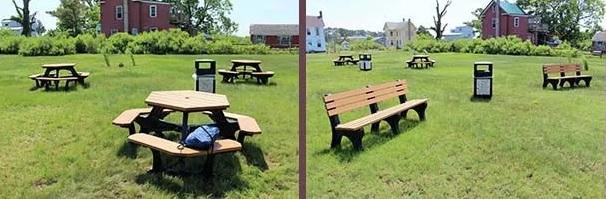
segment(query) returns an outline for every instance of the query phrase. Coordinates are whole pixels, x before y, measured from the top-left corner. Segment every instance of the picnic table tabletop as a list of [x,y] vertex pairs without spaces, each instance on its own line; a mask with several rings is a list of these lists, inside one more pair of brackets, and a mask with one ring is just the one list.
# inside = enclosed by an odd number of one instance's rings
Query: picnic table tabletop
[[155,91],[150,94],[145,101],[149,106],[159,107],[173,110],[181,112],[197,112],[217,110],[223,110],[229,107],[229,101],[225,95],[204,92],[194,91],[189,91]]
[[71,68],[75,67],[76,64],[74,63],[60,63],[56,64],[44,64],[43,63],[42,68],[68,68],[72,67]]
[[413,55],[414,58],[427,58],[430,56],[428,55],[419,54],[417,55]]
[[[189,120],[189,113],[209,111],[212,113],[210,117],[218,126],[223,137],[231,139],[235,139],[235,129],[231,127],[224,114],[223,111],[229,107],[229,102],[225,95],[204,92],[184,90],[182,91],[154,91],[147,97],[145,101],[148,105],[152,106],[152,110],[148,116],[142,119],[141,126],[141,133],[161,132],[169,130],[181,132],[181,141],[185,141],[186,138],[192,130],[192,128],[198,128],[194,125],[190,125]],[[164,109],[169,109],[178,112],[182,112],[182,119],[180,124],[171,123],[164,120],[166,116],[163,112]]]
[[231,60],[232,63],[237,64],[253,64],[257,65],[262,63],[262,61],[258,60]]

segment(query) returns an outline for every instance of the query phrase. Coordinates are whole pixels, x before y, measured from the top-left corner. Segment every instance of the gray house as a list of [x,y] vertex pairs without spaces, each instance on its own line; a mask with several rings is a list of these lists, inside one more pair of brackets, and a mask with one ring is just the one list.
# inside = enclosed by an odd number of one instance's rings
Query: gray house
[[606,52],[606,31],[604,31],[596,33],[592,39],[592,51],[601,51]]

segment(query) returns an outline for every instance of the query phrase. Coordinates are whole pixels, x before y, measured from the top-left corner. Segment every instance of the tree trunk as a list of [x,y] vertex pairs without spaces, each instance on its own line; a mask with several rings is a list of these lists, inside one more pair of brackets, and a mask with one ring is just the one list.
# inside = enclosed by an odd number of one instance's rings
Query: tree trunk
[[30,0],[23,0],[23,6],[22,21],[21,26],[22,24],[22,35],[27,36],[27,37],[31,36],[31,22],[29,6]]

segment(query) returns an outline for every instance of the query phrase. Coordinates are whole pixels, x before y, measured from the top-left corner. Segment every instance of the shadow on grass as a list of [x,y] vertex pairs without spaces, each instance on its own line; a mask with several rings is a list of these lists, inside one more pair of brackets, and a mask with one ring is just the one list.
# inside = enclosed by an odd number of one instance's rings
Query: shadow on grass
[[131,143],[126,140],[119,149],[117,153],[117,156],[120,157],[127,157],[125,158],[136,159],[139,147],[140,146]]
[[[241,168],[238,159],[233,152],[229,154],[222,154],[215,156],[215,159],[212,177],[206,177],[202,175],[200,169],[206,160],[206,157],[196,158],[183,158],[183,159],[168,157],[162,157],[167,162],[183,162],[182,170],[192,174],[186,175],[176,175],[165,173],[160,174],[148,173],[144,173],[137,176],[135,181],[139,184],[149,184],[154,186],[161,190],[175,194],[177,198],[202,197],[215,198],[223,198],[227,192],[235,190],[242,190],[247,189],[249,185],[240,178]],[[168,163],[167,166],[172,164]],[[171,170],[171,168],[166,169]]]
[[63,85],[61,85],[57,88],[56,86],[50,86],[47,88],[44,86],[41,87],[33,86],[28,90],[30,91],[34,91],[42,89],[45,92],[71,92],[78,91],[78,86],[80,86],[84,89],[86,89],[90,88],[90,83],[82,83],[84,84],[79,83],[75,85],[71,85],[66,89],[67,88]]
[[247,85],[251,85],[258,86],[263,87],[261,86],[269,87],[273,87],[279,85],[271,80],[268,84],[260,84],[255,80],[247,80],[249,79],[245,80],[235,81],[234,83],[222,82],[220,82],[224,84],[235,85],[241,85],[239,84]]
[[260,147],[253,143],[246,143],[246,141],[243,145],[243,149],[242,152],[245,157],[248,164],[254,166],[258,168],[262,171],[266,171],[269,168],[264,156],[264,155]]
[[471,102],[480,103],[489,103],[491,100],[491,98],[483,97],[481,97],[471,96],[470,99]]
[[417,127],[421,122],[417,120],[404,119],[400,121],[400,134],[393,134],[389,126],[382,122],[380,132],[376,132],[369,133],[365,131],[365,135],[363,141],[362,140],[363,150],[361,151],[357,151],[353,149],[350,140],[344,137],[342,140],[341,146],[334,149],[328,148],[315,153],[316,155],[333,154],[337,156],[341,162],[350,162],[357,156],[365,151],[368,151],[375,147],[379,146],[388,142],[394,138],[400,135],[404,134],[409,130]]

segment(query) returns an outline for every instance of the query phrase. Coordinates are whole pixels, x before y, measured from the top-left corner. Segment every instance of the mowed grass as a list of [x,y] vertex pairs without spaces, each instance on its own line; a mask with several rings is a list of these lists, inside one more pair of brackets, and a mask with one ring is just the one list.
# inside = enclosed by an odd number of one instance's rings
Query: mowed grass
[[[604,191],[604,155],[605,110],[604,95],[605,59],[589,58],[590,70],[586,72],[594,77],[591,87],[556,91],[542,88],[542,63],[568,63],[566,58],[484,55],[468,54],[431,54],[437,62],[436,67],[426,70],[407,69],[403,63],[411,57],[410,52],[373,52],[374,69],[369,72],[362,72],[355,66],[336,67],[331,64],[336,54],[314,54],[308,56],[307,74],[308,82],[308,122],[307,127],[308,188],[312,198],[398,198],[402,197],[451,198],[602,198]],[[371,134],[367,126],[363,142],[365,150],[361,152],[354,152],[349,141],[344,137],[341,149],[333,150],[329,149],[331,134],[328,118],[321,99],[324,94],[340,92],[404,78],[408,83],[408,99],[428,98],[427,121],[419,122],[415,111],[409,112],[408,120],[400,122],[401,134],[393,136],[386,123],[382,123],[380,134]],[[494,61],[494,96],[490,102],[471,100],[473,85],[472,71],[474,61]],[[369,113],[367,108],[343,115],[342,121],[346,122]],[[397,102],[395,101],[379,105],[384,109]]]
[[[298,60],[297,55],[170,56],[136,56],[137,66],[131,66],[130,60],[124,56],[112,56],[111,61],[114,66],[106,67],[102,55],[75,55],[58,57],[36,57],[0,56],[0,136],[0,198],[154,198],[197,197],[258,198],[274,197],[279,198],[296,197],[297,177],[297,93]],[[215,162],[215,178],[207,179],[197,175],[186,177],[146,174],[151,165],[151,151],[145,148],[132,148],[127,143],[127,130],[111,126],[111,121],[124,110],[131,108],[147,107],[144,101],[151,91],[168,90],[193,90],[193,61],[197,58],[209,58],[217,60],[219,68],[227,69],[232,59],[257,59],[263,61],[262,68],[277,72],[270,86],[260,86],[252,83],[223,84],[217,74],[217,93],[227,95],[231,105],[228,111],[255,117],[264,134],[247,139],[243,152],[232,155],[219,155]],[[41,63],[77,63],[77,70],[91,72],[91,76],[86,81],[91,84],[87,89],[80,86],[68,92],[56,91],[31,90],[33,83],[27,75],[42,72]],[[200,171],[204,158],[185,160],[193,171]],[[209,121],[200,114],[190,117],[190,123],[202,123]],[[180,113],[169,118],[179,122]],[[116,66],[122,61],[126,66],[122,68]]]

